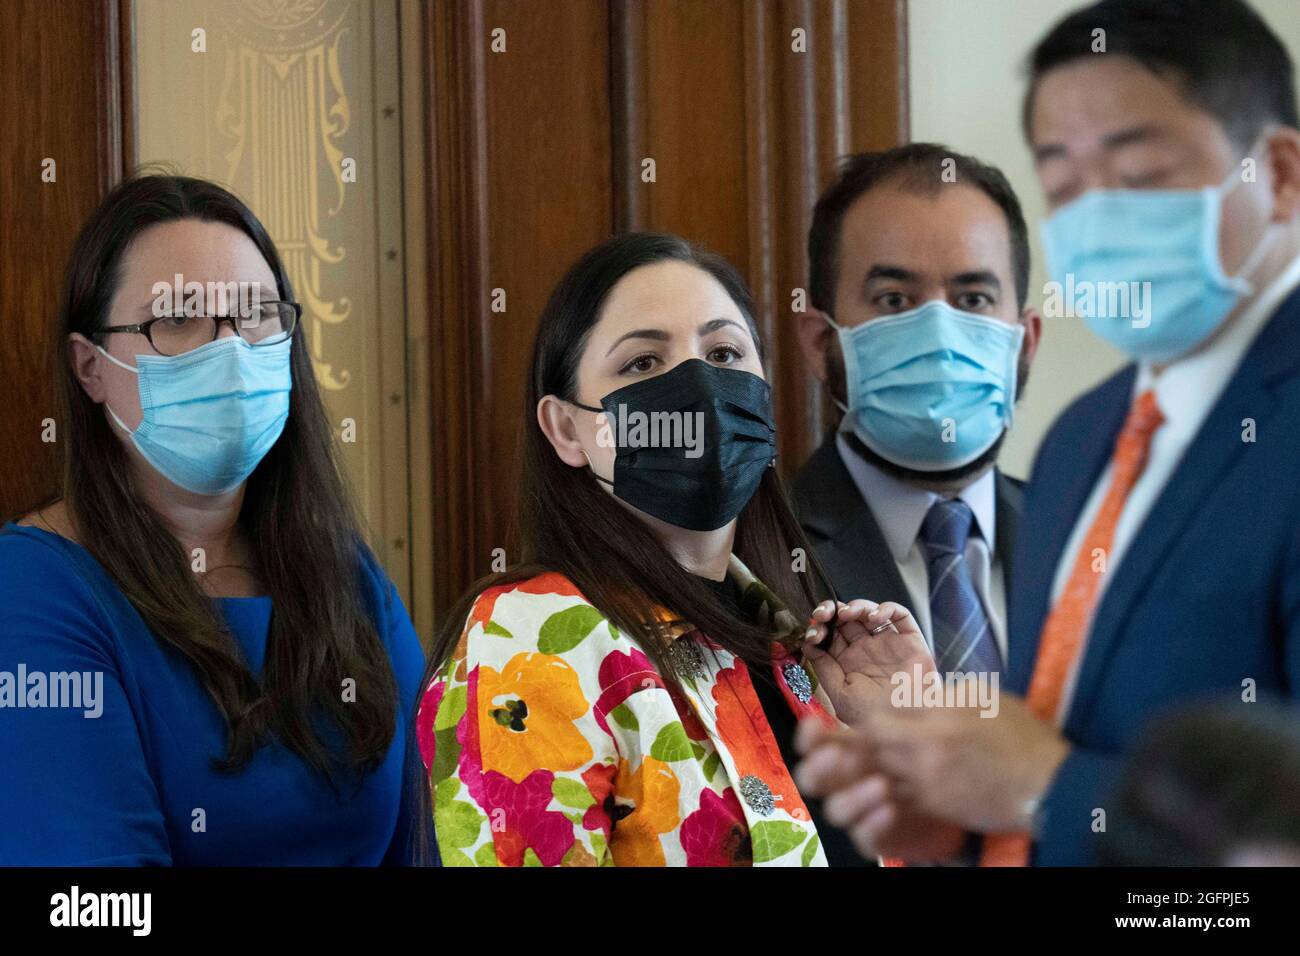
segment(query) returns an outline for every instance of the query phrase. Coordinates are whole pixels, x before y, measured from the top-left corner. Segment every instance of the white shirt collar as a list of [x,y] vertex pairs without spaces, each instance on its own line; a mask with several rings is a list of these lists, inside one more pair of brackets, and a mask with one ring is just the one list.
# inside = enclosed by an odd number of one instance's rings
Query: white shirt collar
[[1188,436],[1194,434],[1220,395],[1258,334],[1282,302],[1300,283],[1300,257],[1297,257],[1237,315],[1212,343],[1194,354],[1177,360],[1156,375],[1148,362],[1140,363],[1135,377],[1134,396],[1152,387],[1165,421],[1164,430]]
[[918,539],[925,518],[934,503],[944,497],[962,499],[971,509],[975,519],[972,533],[978,532],[992,554],[995,547],[995,469],[990,469],[955,495],[943,495],[915,487],[887,474],[861,457],[840,433],[836,436],[837,449],[862,497],[870,507],[896,563],[903,563]]

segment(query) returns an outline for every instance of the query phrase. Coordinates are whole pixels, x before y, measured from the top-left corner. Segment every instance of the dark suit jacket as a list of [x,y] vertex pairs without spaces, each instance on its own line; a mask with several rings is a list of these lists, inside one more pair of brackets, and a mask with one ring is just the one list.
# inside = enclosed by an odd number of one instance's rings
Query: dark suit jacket
[[[927,596],[909,594],[875,517],[844,464],[833,435],[813,454],[794,480],[792,488],[795,507],[801,524],[841,601],[864,597],[878,602],[893,601],[912,608]],[[995,556],[1002,564],[1005,581],[1010,592],[1014,555],[1024,501],[1023,483],[998,472],[996,476],[995,517]],[[831,866],[862,866],[871,864],[859,855],[843,832],[822,821],[819,804],[810,800],[809,807]]]
[[[1127,747],[1146,722],[1171,706],[1211,695],[1241,700],[1244,681],[1252,681],[1260,694],[1294,696],[1300,679],[1300,294],[1291,294],[1257,337],[1129,545],[1096,610],[1064,730],[1074,748],[1057,775],[1044,803],[1044,828],[1034,856],[1038,865],[1094,863],[1094,810],[1104,809]],[[1030,481],[1009,606],[1008,690],[1024,695],[1030,681],[1055,570],[1077,518],[1107,462],[1131,401],[1135,370],[1131,365],[1076,401],[1058,419],[1042,442]],[[1242,441],[1248,419],[1254,423],[1255,442]]]

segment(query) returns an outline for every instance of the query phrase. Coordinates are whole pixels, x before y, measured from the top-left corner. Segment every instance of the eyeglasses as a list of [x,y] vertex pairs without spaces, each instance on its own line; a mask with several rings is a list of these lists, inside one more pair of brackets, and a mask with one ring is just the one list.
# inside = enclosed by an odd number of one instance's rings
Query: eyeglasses
[[180,355],[214,341],[223,323],[229,323],[236,333],[253,347],[276,345],[291,337],[302,311],[302,306],[295,302],[271,301],[255,305],[248,315],[220,316],[182,314],[158,317],[139,324],[104,327],[98,333],[135,333],[145,335],[156,353],[166,356]]

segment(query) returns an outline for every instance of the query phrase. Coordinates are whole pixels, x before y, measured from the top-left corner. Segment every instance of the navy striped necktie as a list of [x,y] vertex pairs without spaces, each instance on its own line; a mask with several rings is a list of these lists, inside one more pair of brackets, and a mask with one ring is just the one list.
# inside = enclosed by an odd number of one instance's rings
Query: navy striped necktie
[[957,672],[1000,673],[1002,668],[1001,656],[982,602],[972,580],[966,556],[966,548],[974,519],[970,506],[960,499],[938,500],[931,508],[922,524],[921,537],[926,555],[933,644],[937,670],[941,673]]

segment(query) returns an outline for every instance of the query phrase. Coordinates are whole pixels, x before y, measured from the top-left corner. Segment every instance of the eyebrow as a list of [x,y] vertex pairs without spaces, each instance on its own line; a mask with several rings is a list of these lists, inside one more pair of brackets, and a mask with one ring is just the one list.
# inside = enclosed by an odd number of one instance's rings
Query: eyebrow
[[[884,279],[906,282],[920,281],[920,273],[895,265],[883,264],[873,266],[868,272],[863,283],[864,298],[869,285],[873,280]],[[1001,292],[1001,283],[996,274],[989,270],[973,270],[948,277],[944,282],[964,286],[984,285]]]
[[914,282],[919,280],[919,274],[915,272],[894,264],[874,264],[868,271],[861,284],[861,293],[864,300],[868,297],[868,288],[873,281],[883,279],[904,282]]
[[956,284],[965,286],[976,285],[987,285],[1000,292],[1001,284],[995,273],[987,270],[976,270],[958,274],[952,277],[951,281]]
[[[1134,144],[1162,139],[1166,137],[1165,132],[1152,125],[1142,125],[1123,129],[1110,134],[1102,139],[1102,148],[1108,151]],[[1034,147],[1034,159],[1036,163],[1066,155],[1066,147],[1060,143],[1050,143]]]
[[[671,335],[663,329],[640,329],[628,332],[618,338],[611,346],[607,352],[607,356],[625,340],[637,338],[658,341],[670,341]],[[703,336],[709,334],[724,326],[731,325],[749,334],[748,329],[733,319],[722,317],[709,320],[698,327],[696,335]]]
[[901,281],[916,281],[919,277],[919,273],[897,265],[889,264],[874,264],[865,276],[864,285],[876,279],[889,279]]
[[[152,301],[139,307],[138,311],[142,313],[148,313],[152,314],[154,304]],[[271,304],[272,305],[283,302],[288,300],[270,299],[263,298],[258,301],[259,305]],[[182,314],[184,311],[184,305],[182,302]],[[175,314],[169,312],[167,315]],[[202,313],[205,315],[208,313]]]
[[1164,132],[1153,126],[1148,125],[1132,127],[1110,134],[1103,139],[1103,147],[1109,150],[1136,143],[1165,138]]

